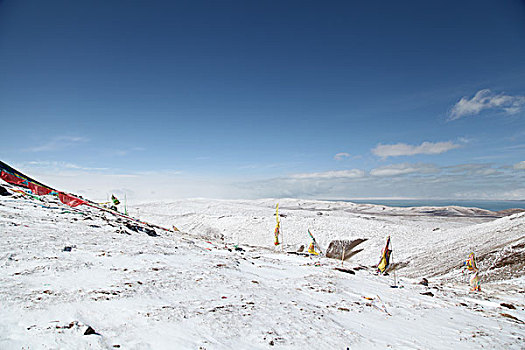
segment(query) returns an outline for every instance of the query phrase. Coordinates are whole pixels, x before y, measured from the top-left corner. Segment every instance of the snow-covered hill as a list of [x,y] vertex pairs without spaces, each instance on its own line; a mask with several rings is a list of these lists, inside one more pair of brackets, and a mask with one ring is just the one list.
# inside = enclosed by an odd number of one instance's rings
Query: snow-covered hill
[[[485,280],[497,280],[525,276],[525,213],[520,213],[495,220],[495,213],[477,208],[449,207],[433,207],[399,208],[342,202],[310,201],[291,199],[280,199],[281,222],[287,250],[293,250],[300,245],[309,244],[308,228],[313,233],[321,246],[325,248],[335,239],[367,239],[358,248],[364,250],[352,257],[352,262],[369,266],[376,264],[387,235],[391,235],[394,251],[394,258],[403,268],[403,274],[410,277],[440,276],[453,271],[448,277],[458,277],[459,266],[471,252],[475,252],[479,259],[480,267],[487,271]],[[272,248],[276,200],[241,201],[197,200],[146,204],[133,208],[135,213],[153,222],[169,226],[174,225],[186,232],[205,238],[222,240],[229,243],[239,243]]]
[[[171,233],[159,230],[149,235],[113,215],[82,207],[75,210],[61,204],[51,197],[42,202],[24,197],[0,196],[0,349],[175,349],[295,349],[299,348],[320,349],[422,348],[426,349],[475,348],[522,349],[525,337],[525,282],[518,272],[496,278],[497,282],[482,283],[483,293],[468,293],[467,278],[455,267],[473,250],[488,259],[493,250],[520,249],[525,217],[519,214],[496,220],[486,217],[415,215],[398,215],[388,208],[360,213],[353,204],[291,200],[280,200],[284,237],[288,250],[309,242],[305,231],[310,228],[323,248],[334,238],[368,238],[360,247],[364,249],[345,263],[351,274],[333,270],[342,264],[336,260],[283,253],[272,248],[275,200],[223,201],[195,200],[147,204],[130,209],[133,215],[160,225],[177,227],[183,232]],[[375,264],[387,233],[392,236],[395,260],[409,265],[397,271],[399,288],[391,288],[393,276],[376,276],[368,266]],[[418,284],[420,277],[430,278],[429,287]]]

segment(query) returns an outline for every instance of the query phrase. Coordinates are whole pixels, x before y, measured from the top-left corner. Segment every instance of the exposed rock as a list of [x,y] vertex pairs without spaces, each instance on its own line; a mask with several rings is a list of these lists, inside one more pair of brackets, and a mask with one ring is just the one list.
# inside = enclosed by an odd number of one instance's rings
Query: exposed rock
[[89,325],[84,334],[85,335],[98,335],[98,333],[90,326]]
[[517,308],[513,305],[508,303],[501,303],[500,305],[507,308],[511,309],[515,309]]
[[10,192],[6,190],[3,186],[0,186],[0,195],[5,196],[10,196],[11,194]]
[[[332,241],[329,245],[326,253],[326,257],[341,260],[345,260],[363,250],[361,249],[353,250],[356,246],[368,240],[359,238],[352,240],[336,240]],[[343,255],[343,250],[344,252],[344,258]]]
[[505,313],[500,313],[501,316],[508,318],[520,324],[524,324],[525,322],[522,321],[516,317],[512,315]]
[[158,236],[154,229],[149,228],[144,226],[140,226],[140,225],[128,222],[125,222],[124,225],[130,230],[138,233],[139,232],[143,232],[152,237]]
[[515,208],[511,208],[513,209],[507,209],[495,212],[498,215],[502,217],[508,216],[519,213],[524,212],[525,212],[525,209]]

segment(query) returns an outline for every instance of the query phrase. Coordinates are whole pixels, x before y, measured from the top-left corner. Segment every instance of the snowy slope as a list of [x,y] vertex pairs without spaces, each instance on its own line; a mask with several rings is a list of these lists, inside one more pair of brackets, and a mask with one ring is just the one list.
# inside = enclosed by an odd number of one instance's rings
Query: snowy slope
[[[494,251],[502,258],[508,254],[525,254],[525,247],[519,247],[525,243],[525,212],[494,220],[493,212],[472,208],[451,207],[441,208],[426,207],[414,208],[392,208],[383,206],[349,203],[287,199],[280,201],[281,222],[284,233],[284,240],[288,250],[294,250],[297,246],[309,244],[308,228],[312,232],[321,246],[326,248],[333,239],[368,239],[357,248],[364,250],[352,257],[352,262],[357,264],[372,265],[376,264],[387,235],[391,235],[394,252],[394,260],[404,266],[403,273],[410,277],[425,277],[442,275],[459,266],[472,251],[481,258]],[[135,207],[134,212],[148,220],[168,226],[175,225],[183,231],[207,238],[223,240],[229,242],[255,245],[265,247],[272,247],[276,200],[242,201],[193,200],[167,203],[151,203]],[[502,275],[491,273],[491,279],[518,277],[525,274],[525,269],[519,269]],[[497,260],[495,256],[485,261],[480,259],[481,266],[488,268]]]
[[[372,269],[356,269],[352,275],[334,270],[341,262],[275,252],[270,248],[275,221],[272,201],[212,201],[198,200],[151,204],[134,208],[132,213],[166,226],[175,225],[185,233],[176,234],[157,231],[157,238],[130,230],[116,217],[82,208],[77,212],[51,199],[41,202],[24,198],[0,197],[0,349],[105,349],[110,348],[137,349],[236,349],[303,348],[320,349],[423,348],[427,349],[474,348],[522,349],[525,337],[523,280],[505,281],[513,288],[507,293],[499,283],[487,284],[482,294],[468,294],[468,286],[431,280],[430,287],[423,287],[399,271],[401,288],[391,288],[392,278],[374,275]],[[346,205],[289,200],[281,203],[285,236],[290,245],[308,243],[303,231],[309,227],[324,247],[333,238],[370,236],[365,250],[346,263],[346,268],[375,262],[386,233],[391,234],[397,247],[406,245],[409,252],[398,252],[401,260],[417,253],[417,246],[432,234],[443,243],[459,231],[468,234],[480,227],[487,231],[524,222],[522,217],[478,224],[488,220],[479,218],[405,217],[348,212]],[[97,334],[83,335],[89,325]],[[232,243],[241,243],[242,251],[235,250]],[[513,305],[515,310],[502,306],[502,302]]]

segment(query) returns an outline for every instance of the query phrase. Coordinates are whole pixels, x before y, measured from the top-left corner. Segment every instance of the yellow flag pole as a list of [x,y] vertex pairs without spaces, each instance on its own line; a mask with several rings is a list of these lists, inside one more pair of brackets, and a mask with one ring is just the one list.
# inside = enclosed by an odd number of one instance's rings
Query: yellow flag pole
[[[278,225],[280,229],[279,231],[281,236],[281,252],[283,252],[284,248],[283,249],[284,243],[284,237],[282,227],[282,222],[280,220],[278,212],[279,211],[276,211],[276,219],[278,223]],[[278,203],[277,205],[277,210],[278,210]]]
[[280,222],[278,208],[279,210],[279,203],[277,203],[276,208],[276,230],[277,234],[276,239],[276,245],[279,239],[279,234],[281,237],[281,242],[279,243],[281,246],[281,251],[283,251],[283,247],[282,244],[283,240],[282,229],[282,223]]

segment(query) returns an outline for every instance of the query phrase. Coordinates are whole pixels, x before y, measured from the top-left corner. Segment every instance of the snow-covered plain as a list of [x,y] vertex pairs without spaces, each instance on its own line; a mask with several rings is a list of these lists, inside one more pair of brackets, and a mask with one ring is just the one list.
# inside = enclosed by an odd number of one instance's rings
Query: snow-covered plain
[[[191,200],[145,204],[130,208],[131,215],[165,227],[176,226],[181,232],[156,231],[157,237],[134,231],[121,218],[84,207],[73,210],[46,196],[45,202],[18,196],[0,197],[0,349],[268,349],[272,348],[347,349],[395,348],[410,349],[467,349],[474,348],[523,349],[525,342],[525,283],[523,266],[506,258],[512,255],[523,262],[525,214],[518,214],[498,219],[470,209],[450,208],[436,216],[436,208],[395,208],[347,203],[288,199],[279,201],[286,252],[273,248],[276,200],[241,201]],[[355,274],[337,271],[341,261],[286,253],[309,243],[307,229],[315,235],[322,248],[326,248],[332,239],[368,239],[356,248],[363,249],[343,264]],[[392,237],[395,262],[400,264],[396,272],[399,288],[392,288],[393,276],[378,276],[370,266],[376,264],[387,234]],[[487,270],[481,293],[469,293],[468,279],[459,266],[471,250],[479,255],[481,271]],[[423,276],[430,280],[429,287],[418,284]],[[90,326],[97,334],[84,335]]]

